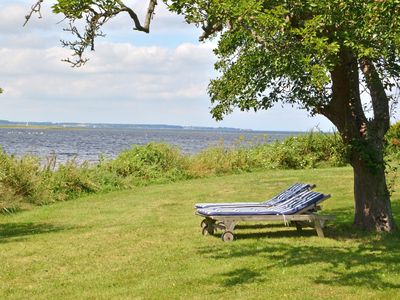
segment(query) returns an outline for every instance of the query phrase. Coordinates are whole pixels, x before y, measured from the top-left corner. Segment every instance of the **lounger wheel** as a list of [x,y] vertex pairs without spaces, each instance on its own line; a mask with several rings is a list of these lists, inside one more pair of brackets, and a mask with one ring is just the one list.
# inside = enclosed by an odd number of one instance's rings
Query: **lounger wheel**
[[234,234],[232,232],[228,231],[227,231],[223,233],[221,237],[224,242],[230,242],[234,240]]
[[203,227],[202,232],[202,234],[206,236],[207,235],[213,235],[214,233],[214,228],[212,226],[206,225],[207,226]]

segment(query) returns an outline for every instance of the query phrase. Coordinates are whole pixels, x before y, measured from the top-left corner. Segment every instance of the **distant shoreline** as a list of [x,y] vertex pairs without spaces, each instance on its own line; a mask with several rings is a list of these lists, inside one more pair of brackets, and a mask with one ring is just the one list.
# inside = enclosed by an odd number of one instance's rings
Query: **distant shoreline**
[[23,125],[0,125],[0,129],[32,129],[51,130],[81,130],[85,128],[71,127],[51,126],[43,125],[27,125],[29,126]]
[[238,129],[211,128],[205,127],[176,127],[172,128],[166,127],[141,127],[129,126],[125,127],[121,126],[99,127],[70,126],[50,125],[29,125],[18,124],[14,125],[0,125],[0,129],[10,129],[33,130],[102,130],[100,129],[109,130],[111,129],[116,130],[145,130],[186,131],[197,131],[212,132],[241,133],[250,132],[255,133],[266,134],[270,133],[293,134],[306,134],[308,131],[289,131],[267,130]]
[[54,130],[52,129],[61,130],[88,129],[132,129],[165,130],[211,131],[228,132],[258,132],[297,133],[306,133],[306,131],[289,131],[267,130],[258,130],[224,127],[213,127],[191,126],[156,124],[120,124],[98,123],[76,123],[70,122],[64,123],[42,122],[20,122],[4,120],[0,120],[0,128],[19,129],[41,129],[45,130],[47,129]]

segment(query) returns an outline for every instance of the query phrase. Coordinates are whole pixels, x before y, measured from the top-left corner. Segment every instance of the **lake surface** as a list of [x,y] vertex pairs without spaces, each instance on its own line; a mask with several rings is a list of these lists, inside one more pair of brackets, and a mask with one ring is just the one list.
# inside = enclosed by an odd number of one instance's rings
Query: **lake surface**
[[55,154],[58,162],[64,162],[70,159],[75,158],[79,161],[97,162],[101,153],[107,158],[114,158],[122,151],[130,148],[134,145],[142,145],[152,142],[162,142],[177,146],[185,153],[194,154],[208,147],[222,142],[227,146],[231,147],[237,144],[240,138],[244,139],[244,143],[251,142],[269,142],[282,139],[289,136],[299,134],[292,132],[271,132],[249,131],[227,131],[205,130],[165,129],[55,129],[34,129],[24,128],[20,129],[0,128],[0,144],[6,153],[20,156],[28,154],[40,157],[43,160],[50,155]]

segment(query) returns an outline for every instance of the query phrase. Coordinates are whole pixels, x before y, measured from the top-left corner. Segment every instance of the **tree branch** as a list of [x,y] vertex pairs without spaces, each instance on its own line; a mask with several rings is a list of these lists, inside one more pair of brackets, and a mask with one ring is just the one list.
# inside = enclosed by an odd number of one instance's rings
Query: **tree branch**
[[142,31],[146,33],[150,33],[150,24],[154,14],[155,7],[157,4],[157,0],[151,0],[149,1],[149,5],[147,11],[146,18],[145,16],[144,26],[142,26],[138,17],[136,13],[130,8],[125,5],[122,1],[118,0],[117,1],[117,2],[121,7],[121,11],[127,12],[129,14],[135,25],[134,31],[135,30]]
[[363,72],[367,86],[370,92],[374,114],[373,126],[378,130],[379,137],[383,137],[387,130],[389,129],[390,125],[389,99],[385,91],[385,88],[380,77],[376,68],[373,62],[368,60],[363,60],[360,65],[361,65],[361,71]]
[[34,13],[37,13],[39,16],[39,18],[42,18],[41,11],[41,6],[44,0],[37,0],[37,2],[33,5],[32,6],[30,11],[25,17],[25,21],[23,25],[24,26],[26,25],[31,18]]
[[337,127],[343,138],[347,143],[353,139],[363,137],[365,136],[367,127],[370,125],[363,110],[360,96],[359,85],[359,80],[358,63],[352,52],[347,49],[342,49],[340,52],[340,62],[331,73],[332,83],[332,98],[328,105],[322,109],[322,114],[325,115]]
[[[62,60],[69,63],[74,67],[79,67],[85,64],[89,60],[84,57],[84,53],[87,48],[94,50],[94,45],[96,37],[103,37],[106,35],[101,31],[101,27],[112,18],[123,12],[127,12],[133,21],[134,25],[134,29],[142,32],[149,33],[151,21],[153,17],[157,0],[149,0],[149,3],[143,26],[141,23],[138,16],[134,10],[124,4],[122,0],[116,0],[114,4],[111,7],[107,2],[101,1],[96,1],[83,8],[79,11],[86,20],[86,24],[82,34],[74,24],[76,20],[82,16],[69,15],[67,10],[65,13],[62,6],[61,10],[69,21],[69,26],[63,30],[69,32],[76,37],[76,41],[61,41],[63,47],[71,48],[73,59],[69,58]],[[32,15],[36,13],[39,14],[39,18],[41,18],[41,6],[44,0],[35,0],[37,1],[31,8],[30,13],[24,18],[26,19],[24,25],[31,19]]]
[[223,28],[222,24],[206,23],[208,24],[203,25],[202,28],[203,32],[201,36],[199,37],[199,41],[201,41],[201,42],[205,40],[212,35],[217,32],[221,31]]

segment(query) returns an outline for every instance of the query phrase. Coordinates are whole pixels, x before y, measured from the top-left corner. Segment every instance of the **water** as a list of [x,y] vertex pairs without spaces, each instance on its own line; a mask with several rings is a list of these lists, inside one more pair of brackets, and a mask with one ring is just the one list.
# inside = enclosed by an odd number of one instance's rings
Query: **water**
[[142,145],[152,142],[162,142],[177,146],[185,153],[194,154],[212,145],[215,145],[223,141],[226,146],[234,146],[240,137],[246,141],[265,142],[265,137],[267,137],[267,141],[279,140],[292,135],[297,134],[292,132],[271,132],[249,131],[232,131],[165,129],[65,129],[61,130],[57,129],[31,129],[27,128],[20,129],[0,128],[0,144],[6,153],[18,156],[22,156],[27,154],[39,157],[43,160],[50,155],[55,154],[58,162],[64,162],[70,159],[74,158],[81,162],[85,160],[92,162],[97,162],[101,153],[107,158],[114,158],[122,151],[130,148],[134,145]]

